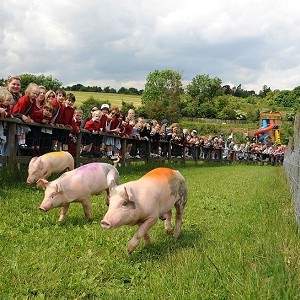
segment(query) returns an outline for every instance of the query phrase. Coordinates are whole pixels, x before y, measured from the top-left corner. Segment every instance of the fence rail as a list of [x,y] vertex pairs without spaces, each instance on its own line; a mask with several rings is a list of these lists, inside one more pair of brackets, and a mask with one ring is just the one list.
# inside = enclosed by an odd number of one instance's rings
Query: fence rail
[[[257,163],[263,162],[264,163],[281,164],[283,160],[283,157],[272,157],[269,159],[265,159],[261,153],[249,153],[245,152],[241,158],[240,152],[229,151],[227,155],[224,155],[227,150],[222,148],[220,149],[205,149],[207,148],[197,146],[192,149],[193,155],[186,155],[188,145],[180,145],[175,144],[171,141],[159,140],[159,144],[165,148],[165,155],[160,156],[158,155],[152,156],[151,149],[151,142],[146,140],[140,141],[135,138],[124,137],[103,133],[100,135],[114,137],[120,139],[121,143],[121,151],[123,154],[120,159],[120,163],[125,165],[134,161],[143,161],[147,162],[156,161],[179,161],[183,162],[188,161],[212,161],[216,162],[221,161],[225,162],[246,161]],[[17,150],[16,139],[16,129],[18,124],[25,124],[30,127],[32,126],[51,129],[58,127],[37,123],[25,123],[18,119],[14,118],[0,118],[0,122],[5,122],[7,129],[7,156],[0,156],[0,163],[5,164],[10,171],[12,171],[19,165],[28,165],[32,157],[30,154],[24,155]],[[105,159],[97,157],[81,157],[80,154],[82,146],[83,134],[88,132],[87,130],[81,129],[77,136],[76,148],[74,158],[76,168],[77,167],[84,163],[87,163],[93,161],[105,161]],[[135,143],[133,142],[143,143],[146,150],[144,157],[129,159],[125,157],[126,149],[128,143]],[[173,156],[172,153],[172,147],[180,147],[181,157]],[[59,128],[58,129],[71,131],[71,129]],[[213,151],[214,156],[210,155]]]

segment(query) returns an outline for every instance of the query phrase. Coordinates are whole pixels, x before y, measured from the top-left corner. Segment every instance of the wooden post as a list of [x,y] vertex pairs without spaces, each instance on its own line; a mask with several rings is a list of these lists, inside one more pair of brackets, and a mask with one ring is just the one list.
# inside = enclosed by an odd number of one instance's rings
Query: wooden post
[[14,122],[7,122],[8,126],[7,146],[8,153],[7,162],[7,167],[10,172],[13,172],[16,167],[16,148],[15,150],[16,144],[16,125],[18,125]]

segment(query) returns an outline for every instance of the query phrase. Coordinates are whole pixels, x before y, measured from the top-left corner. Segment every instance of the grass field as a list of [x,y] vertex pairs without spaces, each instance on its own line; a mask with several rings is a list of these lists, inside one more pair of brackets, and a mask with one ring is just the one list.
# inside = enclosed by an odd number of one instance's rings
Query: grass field
[[72,91],[76,98],[75,107],[80,107],[84,101],[85,101],[92,97],[96,100],[100,101],[101,102],[109,102],[112,106],[116,106],[120,108],[122,107],[122,101],[126,102],[127,103],[133,103],[134,107],[139,107],[141,104],[141,96],[129,95],[110,93],[85,92],[82,92]]
[[[55,209],[45,214],[39,212],[38,207],[43,198],[43,191],[24,185],[26,173],[7,179],[8,174],[1,173],[0,182],[1,189],[0,222],[0,299],[208,299],[299,299],[299,257],[300,243],[294,216],[289,189],[286,183],[283,168],[278,166],[228,165],[229,166],[173,165],[173,167],[180,170],[186,179],[189,190],[188,202],[181,234],[177,241],[164,233],[161,221],[154,226],[150,233],[153,243],[150,247],[145,247],[143,241],[133,254],[129,255],[126,250],[126,246],[135,231],[133,227],[124,227],[111,231],[106,231],[100,227],[99,223],[107,209],[104,203],[104,195],[92,197],[92,212],[95,220],[89,223],[85,220],[82,208],[79,204],[71,204],[69,213],[64,224],[58,224],[59,209]],[[153,167],[138,165],[125,170],[120,168],[121,182],[137,179]]]

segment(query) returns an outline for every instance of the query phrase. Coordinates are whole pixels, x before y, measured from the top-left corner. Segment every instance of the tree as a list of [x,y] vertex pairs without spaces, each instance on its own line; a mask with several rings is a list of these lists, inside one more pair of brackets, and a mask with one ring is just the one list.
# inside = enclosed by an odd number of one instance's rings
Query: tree
[[119,94],[127,94],[127,89],[125,87],[121,87],[117,92]]
[[172,121],[177,121],[180,116],[180,96],[183,92],[181,79],[182,81],[181,75],[177,72],[170,70],[155,70],[148,75],[144,91],[141,98],[142,103],[145,107],[145,111],[146,111],[150,118],[154,117],[158,119],[162,119],[167,117]]
[[94,106],[98,106],[96,107],[101,108],[101,105],[105,103],[109,104],[111,106],[110,102],[108,101],[103,102],[96,99],[92,96],[90,96],[87,100],[83,102],[80,108],[82,109],[85,117],[88,117],[90,114],[91,108]]
[[62,83],[56,79],[53,79],[52,76],[39,75],[27,74],[22,74],[20,76],[22,84],[22,88],[21,92],[24,93],[25,90],[29,83],[33,82],[39,85],[44,85],[47,90],[51,90],[55,91],[62,86]]
[[216,118],[217,112],[217,110],[215,106],[210,103],[201,103],[198,109],[198,116],[202,118]]
[[190,94],[194,102],[194,104],[198,109],[201,104],[206,103],[214,104],[214,98],[218,96],[224,95],[224,88],[221,86],[222,82],[218,77],[212,78],[209,77],[209,75],[197,75],[197,76],[193,78],[191,83],[187,85],[187,93]]
[[270,86],[269,88],[267,85],[265,85],[261,88],[263,89],[259,91],[259,97],[263,98],[266,97],[269,92],[271,92]]

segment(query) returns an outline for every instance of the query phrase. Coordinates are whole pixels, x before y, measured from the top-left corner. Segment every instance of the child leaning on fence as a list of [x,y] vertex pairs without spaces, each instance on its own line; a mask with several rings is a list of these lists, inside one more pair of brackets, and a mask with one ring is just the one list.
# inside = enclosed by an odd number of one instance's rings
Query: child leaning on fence
[[102,114],[101,110],[96,110],[92,112],[92,118],[85,123],[84,128],[84,129],[89,131],[89,133],[83,133],[84,141],[85,139],[85,144],[82,150],[81,155],[82,156],[89,156],[93,146],[93,144],[98,136],[103,132],[103,128],[104,124],[101,123]]
[[[35,110],[33,114],[32,113],[32,118],[34,122],[44,124],[49,124],[53,116],[54,110],[54,106],[50,103],[45,103],[42,108],[38,110]],[[42,133],[39,126],[33,126],[31,129],[30,135],[32,139],[30,145],[31,150],[35,152],[36,156],[37,155],[41,154],[40,151],[43,146]]]
[[[18,101],[14,106],[12,110],[12,116],[20,119],[25,123],[32,123],[34,122],[31,117],[34,111],[36,99],[39,95],[40,90],[38,85],[34,83],[30,83],[26,89],[25,91],[25,95],[21,97]],[[31,130],[29,126],[16,124],[18,125],[17,126],[16,130],[19,149],[27,149],[26,138],[26,134]]]
[[[3,118],[9,118],[11,117],[10,106],[10,102],[13,98],[10,92],[5,88],[0,88],[0,117]],[[4,156],[4,148],[6,145],[7,140],[6,133],[7,127],[6,129],[6,124],[7,123],[0,121],[0,156]]]
[[[52,119],[50,123],[52,126],[59,127],[64,127],[64,125],[60,124],[61,120],[59,120],[59,115],[62,113],[60,113],[63,108],[62,104],[63,104],[66,98],[66,93],[63,89],[59,88],[56,92],[56,98],[51,100],[50,99],[50,103],[54,105],[55,109],[55,111]],[[51,149],[52,151],[61,150],[61,145],[62,147],[61,140],[60,136],[61,134],[61,130],[54,128],[52,134],[52,144]]]

